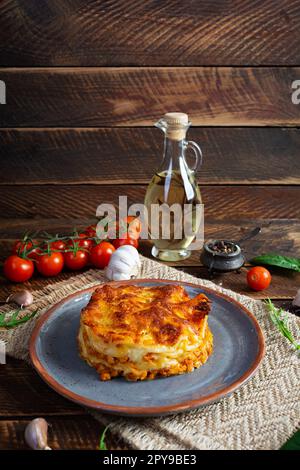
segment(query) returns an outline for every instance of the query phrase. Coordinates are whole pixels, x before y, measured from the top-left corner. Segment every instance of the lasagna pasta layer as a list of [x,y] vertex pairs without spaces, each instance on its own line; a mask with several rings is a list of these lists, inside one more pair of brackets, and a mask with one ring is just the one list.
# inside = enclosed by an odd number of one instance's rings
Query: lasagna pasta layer
[[123,376],[128,380],[137,380],[152,379],[158,376],[167,376],[189,372],[205,363],[212,351],[213,338],[206,319],[209,312],[209,302],[206,296],[202,294],[190,299],[183,287],[175,285],[167,285],[156,287],[125,286],[115,287],[105,285],[96,290],[86,308],[82,310],[78,340],[80,354],[85,361],[97,370],[102,380],[108,380],[117,376]]

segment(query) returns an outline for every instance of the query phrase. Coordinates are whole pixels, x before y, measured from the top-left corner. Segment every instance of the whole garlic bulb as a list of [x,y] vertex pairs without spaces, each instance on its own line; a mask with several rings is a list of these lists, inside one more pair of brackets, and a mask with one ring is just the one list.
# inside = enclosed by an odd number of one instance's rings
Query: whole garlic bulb
[[109,263],[105,271],[106,277],[111,280],[127,280],[134,276],[138,274],[141,265],[138,251],[133,246],[129,245],[124,245],[119,247],[116,251],[112,253]]

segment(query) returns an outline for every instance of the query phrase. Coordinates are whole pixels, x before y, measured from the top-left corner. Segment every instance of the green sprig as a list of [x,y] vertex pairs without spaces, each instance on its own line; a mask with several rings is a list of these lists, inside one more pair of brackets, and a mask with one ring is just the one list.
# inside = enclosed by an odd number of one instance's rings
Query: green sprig
[[251,264],[260,265],[260,264],[267,265],[275,266],[300,272],[300,259],[298,258],[284,256],[277,254],[272,253],[268,253],[256,257],[251,260]]
[[12,313],[12,314],[7,320],[6,317],[7,313],[1,313],[0,316],[0,327],[9,328],[13,328],[21,324],[24,324],[36,315],[38,311],[38,309],[31,313],[29,313],[23,316],[19,317],[19,313],[23,310],[20,308],[16,310]]
[[100,438],[99,445],[99,449],[97,450],[108,450],[107,445],[106,447],[105,439],[106,433],[109,427],[110,426],[107,426],[102,433]]
[[297,342],[289,328],[288,322],[288,318],[283,309],[281,308],[277,309],[270,299],[267,299],[265,302],[268,309],[270,315],[270,319],[280,332],[293,346],[295,350],[300,351],[300,343]]

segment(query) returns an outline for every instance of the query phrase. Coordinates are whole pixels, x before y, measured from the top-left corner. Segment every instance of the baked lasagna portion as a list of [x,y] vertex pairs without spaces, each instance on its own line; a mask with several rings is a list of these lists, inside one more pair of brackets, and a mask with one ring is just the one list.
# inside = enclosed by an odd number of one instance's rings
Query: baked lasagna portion
[[114,377],[123,376],[128,380],[134,381],[154,378],[158,376],[167,376],[189,372],[205,363],[212,351],[213,337],[208,325],[208,314],[210,310],[210,302],[204,294],[200,294],[191,299],[183,287],[173,284],[151,287],[145,287],[133,285],[113,287],[107,283],[96,290],[87,306],[82,311],[78,339],[80,354],[83,359],[98,372],[101,380],[109,380]]

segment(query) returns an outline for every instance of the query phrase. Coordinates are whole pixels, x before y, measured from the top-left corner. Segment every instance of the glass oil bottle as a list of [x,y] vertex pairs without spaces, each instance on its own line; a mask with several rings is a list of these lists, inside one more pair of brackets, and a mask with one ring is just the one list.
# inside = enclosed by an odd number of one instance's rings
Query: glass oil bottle
[[[187,114],[174,112],[165,114],[155,125],[164,132],[165,136],[163,158],[146,191],[145,204],[147,210],[149,235],[153,242],[152,255],[157,258],[164,261],[177,261],[189,257],[191,253],[189,247],[193,240],[199,223],[196,214],[196,205],[201,203],[200,192],[196,180],[196,170],[202,158],[201,148],[194,142],[186,140],[186,134],[190,124]],[[185,234],[183,217],[188,210],[192,226],[192,233]],[[195,164],[190,169],[186,160],[186,149],[191,149],[195,156]],[[169,209],[169,226],[167,227],[168,222],[159,209]],[[171,209],[173,205],[180,211],[175,215]]]

